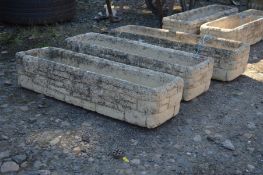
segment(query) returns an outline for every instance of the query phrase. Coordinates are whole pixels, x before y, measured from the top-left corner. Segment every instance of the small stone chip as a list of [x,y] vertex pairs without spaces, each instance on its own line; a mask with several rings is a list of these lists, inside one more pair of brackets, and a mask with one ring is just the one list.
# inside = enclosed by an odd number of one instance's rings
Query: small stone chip
[[139,165],[141,163],[140,159],[133,159],[132,158],[131,163],[135,165]]
[[255,168],[256,167],[250,164],[248,164],[247,167],[250,172],[252,172]]
[[5,152],[0,152],[0,160],[4,158],[6,158],[10,156],[10,152],[8,151],[3,151]]
[[222,144],[223,147],[229,150],[230,150],[234,151],[235,149],[235,148],[231,141],[227,139],[228,140],[225,140]]
[[0,52],[2,53],[0,54],[7,54],[9,52],[5,50]]
[[192,139],[196,142],[201,142],[202,140],[201,136],[199,135],[197,135]]
[[90,138],[88,134],[83,134],[82,137],[82,141],[88,143],[90,142]]
[[81,153],[81,149],[78,145],[77,147],[73,148],[73,152],[78,155]]
[[4,162],[1,167],[1,173],[14,172],[18,171],[19,169],[19,165],[16,163],[12,161],[7,161],[9,162]]
[[61,139],[61,136],[59,136],[50,141],[50,145],[53,146],[59,143]]
[[27,106],[20,106],[19,109],[24,112],[25,112],[29,111],[29,107]]
[[20,154],[20,155],[13,156],[12,158],[16,163],[21,164],[26,161],[27,157],[28,156],[24,154]]
[[8,86],[12,85],[12,82],[9,80],[7,80],[3,83]]

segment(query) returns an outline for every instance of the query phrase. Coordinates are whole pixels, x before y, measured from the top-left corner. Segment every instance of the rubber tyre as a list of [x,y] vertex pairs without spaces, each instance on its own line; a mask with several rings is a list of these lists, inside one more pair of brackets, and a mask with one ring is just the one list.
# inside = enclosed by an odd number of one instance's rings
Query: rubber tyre
[[38,24],[47,24],[66,21],[71,20],[74,16],[76,12],[76,0],[0,0],[1,16],[2,17],[1,21],[10,23],[19,24],[25,24],[29,25]]
[[263,10],[263,1],[261,0],[249,0],[248,7],[250,9],[252,9]]

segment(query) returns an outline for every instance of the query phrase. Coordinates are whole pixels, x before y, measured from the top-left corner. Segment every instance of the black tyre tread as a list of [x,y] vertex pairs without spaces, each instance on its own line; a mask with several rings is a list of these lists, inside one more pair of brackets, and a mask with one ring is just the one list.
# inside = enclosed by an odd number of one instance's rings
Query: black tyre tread
[[62,10],[64,9],[73,8],[75,7],[75,3],[73,2],[72,2],[68,4],[63,4],[59,6],[44,7],[40,6],[41,7],[37,7],[31,8],[33,7],[28,6],[24,8],[11,7],[7,6],[4,7],[3,10],[8,11],[32,11],[45,10],[49,11],[48,10],[52,11],[53,10],[58,10],[62,9]]
[[42,14],[45,13],[64,13],[70,11],[74,11],[75,7],[70,6],[68,7],[61,8],[59,7],[47,8],[31,9],[19,9],[15,10],[10,8],[11,9],[5,9],[3,12],[6,14],[13,14],[11,13],[18,14],[26,14],[31,13],[33,15],[35,13],[39,14],[42,13]]
[[76,1],[74,0],[0,0],[1,12],[1,19],[0,21],[11,23],[20,24],[27,24],[31,25],[36,24],[48,24],[58,22],[62,22],[70,20],[74,17],[76,10]]
[[54,6],[60,6],[64,4],[68,4],[75,1],[71,0],[2,0],[3,2],[2,1],[3,6],[8,7],[8,6],[14,8],[23,8],[34,7],[32,8],[44,7],[46,8]]

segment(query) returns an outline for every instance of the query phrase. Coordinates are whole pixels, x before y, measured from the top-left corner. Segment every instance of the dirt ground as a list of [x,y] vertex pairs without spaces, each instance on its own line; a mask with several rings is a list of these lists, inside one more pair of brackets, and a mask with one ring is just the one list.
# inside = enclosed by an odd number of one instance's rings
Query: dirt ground
[[[208,175],[245,174],[263,175],[263,41],[251,47],[251,53],[247,70],[242,76],[231,82],[227,83],[213,81],[208,92],[190,102],[183,102],[178,115],[160,127],[150,130],[138,127],[97,114],[30,91],[17,86],[17,79],[14,56],[16,52],[37,47],[52,46],[65,47],[65,37],[93,31],[102,33],[106,32],[111,28],[128,24],[136,24],[154,27],[158,27],[158,19],[144,8],[143,4],[134,1],[131,7],[125,10],[122,15],[123,19],[120,23],[110,24],[107,20],[97,23],[91,19],[99,12],[103,10],[103,1],[89,0],[80,0],[78,7],[78,14],[72,22],[47,26],[24,27],[0,24],[0,166],[2,171],[6,162],[13,162],[13,168],[19,168],[19,171],[12,174],[27,175],[69,175],[74,174],[78,175],[127,174],[137,175],[200,174]],[[114,158],[112,152],[117,149],[121,150],[129,160],[129,164]]]

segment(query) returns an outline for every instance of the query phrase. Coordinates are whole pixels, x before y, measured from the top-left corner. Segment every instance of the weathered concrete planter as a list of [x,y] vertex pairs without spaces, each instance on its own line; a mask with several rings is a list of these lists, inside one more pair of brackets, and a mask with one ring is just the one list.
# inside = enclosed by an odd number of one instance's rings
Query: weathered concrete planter
[[117,119],[121,120],[144,127],[153,128],[163,123],[178,113],[182,96],[183,86],[183,81],[181,78],[166,74],[110,61],[100,58],[56,48],[41,48],[17,53],[18,82],[23,87],[46,95],[99,113]]
[[198,35],[179,32],[169,32],[168,30],[152,28],[148,27],[140,26],[130,25],[117,28],[112,31],[114,36],[137,40],[141,40],[145,42],[150,43],[164,47],[170,48],[183,51],[194,53],[198,58],[198,55],[208,56],[214,59],[213,79],[224,81],[230,81],[238,77],[244,72],[246,68],[250,50],[250,45],[231,40],[220,39],[209,36],[204,36],[202,37]]
[[210,83],[212,75],[213,65],[213,59],[206,57],[201,57],[198,59],[194,58],[194,54],[184,52],[143,43],[116,37],[93,33],[89,33],[80,35],[67,39],[68,47],[72,50],[87,54],[96,55],[103,58],[131,65],[154,70],[182,77],[184,80],[185,85],[184,86],[183,99],[187,101],[192,99],[199,95],[208,90]]
[[179,31],[189,33],[196,33],[196,34],[200,33],[200,26],[205,23],[211,21],[212,21],[221,17],[227,16],[238,12],[238,9],[234,7],[227,6],[221,5],[211,5],[203,7],[184,12],[176,14],[171,16],[165,17],[163,19],[163,27],[164,29],[168,29],[171,31]]
[[204,35],[211,35],[220,38],[225,38],[234,40],[239,41],[250,44],[254,44],[260,41],[263,37],[263,11],[251,9],[237,14],[222,18],[219,19],[205,24],[201,26],[201,34]]

